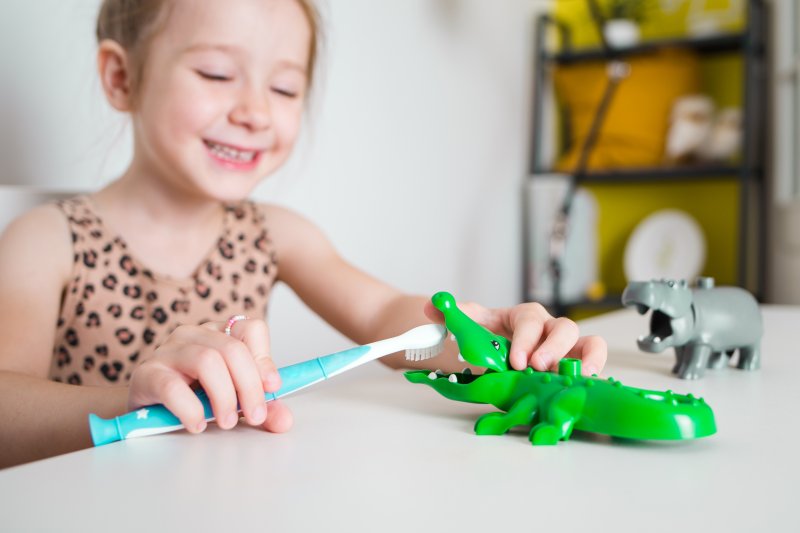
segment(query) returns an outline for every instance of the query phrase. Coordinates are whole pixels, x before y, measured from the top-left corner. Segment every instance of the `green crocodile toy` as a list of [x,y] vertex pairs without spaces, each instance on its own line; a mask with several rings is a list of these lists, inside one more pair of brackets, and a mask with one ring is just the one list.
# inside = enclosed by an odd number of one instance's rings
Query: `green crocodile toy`
[[714,434],[716,430],[713,412],[701,397],[640,389],[624,386],[618,380],[582,376],[580,360],[567,358],[560,361],[558,373],[534,371],[531,367],[519,372],[508,367],[509,340],[488,330],[471,319],[460,310],[451,294],[439,291],[432,299],[434,306],[443,313],[447,329],[454,335],[463,358],[474,365],[488,368],[484,374],[475,375],[468,372],[445,375],[439,372],[411,371],[404,373],[409,382],[428,384],[446,398],[463,402],[491,404],[502,411],[485,414],[475,423],[475,432],[480,435],[502,435],[514,426],[533,425],[528,437],[533,445],[555,445],[560,440],[568,440],[573,430],[577,430],[631,439],[674,440],[704,437]]

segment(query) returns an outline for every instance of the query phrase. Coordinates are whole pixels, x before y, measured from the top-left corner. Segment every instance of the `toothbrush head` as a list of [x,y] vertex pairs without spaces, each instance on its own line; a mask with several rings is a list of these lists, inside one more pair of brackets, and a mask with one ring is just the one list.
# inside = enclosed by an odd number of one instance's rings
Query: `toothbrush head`
[[447,330],[443,325],[435,324],[429,324],[415,328],[402,335],[405,347],[406,345],[405,356],[406,360],[413,361],[420,361],[429,359],[439,354],[443,351],[445,341],[447,337]]

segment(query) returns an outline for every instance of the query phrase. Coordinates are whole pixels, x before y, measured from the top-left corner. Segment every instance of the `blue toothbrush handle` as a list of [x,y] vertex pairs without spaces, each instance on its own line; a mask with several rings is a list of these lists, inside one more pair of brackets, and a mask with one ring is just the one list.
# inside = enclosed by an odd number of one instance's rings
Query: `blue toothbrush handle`
[[[92,441],[96,447],[125,439],[148,436],[178,430],[184,427],[178,418],[174,415],[162,404],[143,407],[112,419],[105,419],[93,414],[89,414],[89,424]],[[282,383],[281,389],[274,393],[265,393],[265,402],[271,401],[328,378],[358,364],[358,360],[370,350],[369,346],[361,346],[344,351],[306,361],[278,369]],[[205,421],[215,420],[209,399],[204,390],[197,390],[196,395],[203,405]]]

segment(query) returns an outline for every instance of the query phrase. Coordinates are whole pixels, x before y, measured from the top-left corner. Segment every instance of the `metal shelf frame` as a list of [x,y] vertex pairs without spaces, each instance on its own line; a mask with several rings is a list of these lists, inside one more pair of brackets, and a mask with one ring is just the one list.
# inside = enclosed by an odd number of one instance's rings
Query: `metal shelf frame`
[[[532,127],[529,169],[530,179],[554,172],[543,164],[543,140],[549,133],[543,131],[543,97],[549,66],[587,61],[607,60],[651,53],[665,47],[681,47],[695,50],[702,54],[739,53],[743,58],[743,146],[741,162],[737,165],[711,165],[638,169],[623,169],[590,173],[582,178],[583,183],[610,183],[685,182],[689,180],[737,180],[739,184],[739,216],[737,261],[737,284],[753,292],[759,301],[763,301],[765,286],[767,234],[767,196],[765,132],[768,126],[768,68],[767,55],[768,19],[767,6],[764,0],[746,0],[746,26],[742,32],[697,38],[680,38],[646,42],[633,47],[608,51],[601,49],[573,50],[570,29],[563,23],[546,14],[537,18],[535,27],[532,117]],[[527,224],[523,224],[523,259],[526,263],[523,273],[523,301],[529,300],[530,290],[527,264],[530,246]],[[561,47],[556,51],[547,50],[545,41],[551,28],[559,33]]]

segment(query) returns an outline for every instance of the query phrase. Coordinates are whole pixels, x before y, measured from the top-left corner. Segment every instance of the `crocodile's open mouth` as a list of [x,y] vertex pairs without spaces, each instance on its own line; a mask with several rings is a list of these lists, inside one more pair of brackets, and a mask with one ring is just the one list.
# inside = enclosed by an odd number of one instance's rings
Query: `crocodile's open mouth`
[[440,371],[432,371],[427,374],[427,378],[432,381],[442,380],[446,380],[452,383],[465,385],[474,382],[480,375],[473,374],[467,367],[465,370],[460,373],[454,373],[446,374]]
[[[465,368],[462,372],[446,374],[440,370],[432,371],[410,371],[405,373],[406,377],[411,381],[416,383],[431,382],[439,382],[446,381],[455,385],[469,385],[485,374],[473,374],[469,368]],[[490,369],[484,373],[490,373],[495,372]]]

